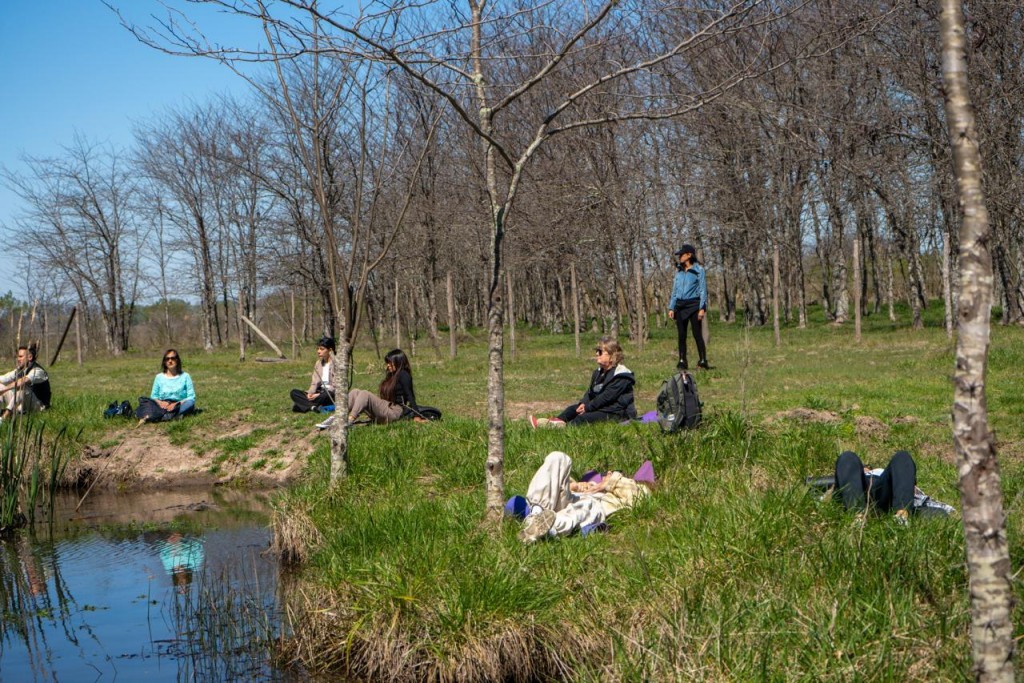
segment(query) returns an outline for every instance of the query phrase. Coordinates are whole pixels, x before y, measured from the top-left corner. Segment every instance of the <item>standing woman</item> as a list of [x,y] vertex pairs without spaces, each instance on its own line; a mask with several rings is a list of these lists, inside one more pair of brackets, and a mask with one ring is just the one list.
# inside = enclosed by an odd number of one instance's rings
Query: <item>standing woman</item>
[[196,396],[190,375],[183,371],[182,363],[179,353],[174,349],[168,349],[163,356],[161,371],[155,376],[150,397],[140,397],[136,415],[141,423],[169,420],[178,415],[185,415],[194,409]]
[[414,391],[410,363],[405,353],[399,349],[394,349],[385,355],[386,373],[379,386],[377,395],[363,389],[352,389],[348,396],[349,418],[351,422],[364,412],[376,423],[383,424],[416,415],[417,406]]
[[669,317],[674,319],[677,327],[679,360],[676,368],[683,370],[688,369],[686,336],[688,325],[692,324],[692,332],[699,355],[698,368],[709,369],[702,329],[702,322],[706,314],[707,302],[707,291],[705,270],[697,259],[694,247],[686,243],[675,254],[678,258],[678,272],[675,277],[669,304]]

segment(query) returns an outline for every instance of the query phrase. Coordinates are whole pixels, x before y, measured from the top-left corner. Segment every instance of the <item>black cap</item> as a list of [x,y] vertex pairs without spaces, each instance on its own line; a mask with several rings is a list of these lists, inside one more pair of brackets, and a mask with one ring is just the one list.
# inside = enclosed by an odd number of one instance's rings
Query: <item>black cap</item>
[[696,252],[695,248],[689,244],[683,244],[681,248],[673,254],[676,256],[680,256],[687,253],[691,254],[695,254]]
[[327,336],[323,336],[318,340],[317,345],[319,347],[329,348],[332,352],[336,351],[336,344],[334,338]]

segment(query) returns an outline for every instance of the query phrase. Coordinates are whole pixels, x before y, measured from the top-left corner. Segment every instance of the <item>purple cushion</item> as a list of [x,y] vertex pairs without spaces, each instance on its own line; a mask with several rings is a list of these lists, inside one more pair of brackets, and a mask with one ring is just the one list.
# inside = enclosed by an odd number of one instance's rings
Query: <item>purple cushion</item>
[[643,482],[651,484],[655,484],[655,476],[652,462],[647,459],[640,467],[632,477],[633,480],[639,482]]

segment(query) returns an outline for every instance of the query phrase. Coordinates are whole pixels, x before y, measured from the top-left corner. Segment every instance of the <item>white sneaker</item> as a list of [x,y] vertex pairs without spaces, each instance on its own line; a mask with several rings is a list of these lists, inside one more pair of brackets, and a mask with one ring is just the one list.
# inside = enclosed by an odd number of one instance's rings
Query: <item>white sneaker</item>
[[332,415],[322,422],[317,424],[316,427],[319,430],[325,430],[329,428],[332,424],[336,416]]
[[555,512],[548,510],[541,510],[539,513],[531,514],[524,520],[524,525],[518,536],[519,540],[527,544],[534,543],[548,534],[554,523],[556,518]]

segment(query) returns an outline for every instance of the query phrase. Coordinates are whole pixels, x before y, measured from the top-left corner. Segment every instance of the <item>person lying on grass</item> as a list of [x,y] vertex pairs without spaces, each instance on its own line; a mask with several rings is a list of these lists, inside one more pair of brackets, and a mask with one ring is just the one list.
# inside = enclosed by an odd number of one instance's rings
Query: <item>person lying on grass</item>
[[569,535],[575,531],[604,523],[609,516],[619,510],[632,507],[639,500],[649,494],[647,484],[631,479],[616,471],[605,473],[600,482],[574,481],[570,478],[571,460],[567,454],[559,451],[552,451],[530,481],[526,497],[529,509],[518,537],[524,543],[533,543],[547,536],[553,537]]
[[851,451],[844,451],[836,460],[834,477],[811,478],[811,482],[831,489],[846,509],[864,512],[871,510],[886,513],[891,511],[898,524],[907,524],[910,514],[947,516],[954,511],[953,507],[927,497],[916,485],[916,465],[908,451],[897,451],[884,469],[874,469],[864,466],[860,458]]
[[593,373],[588,390],[579,401],[566,407],[558,417],[549,419],[539,418],[532,415],[528,418],[532,427],[536,428],[542,426],[563,427],[568,424],[576,426],[607,420],[637,419],[633,389],[635,382],[634,374],[623,364],[624,356],[622,348],[614,339],[602,337],[595,348],[595,356],[598,367]]

